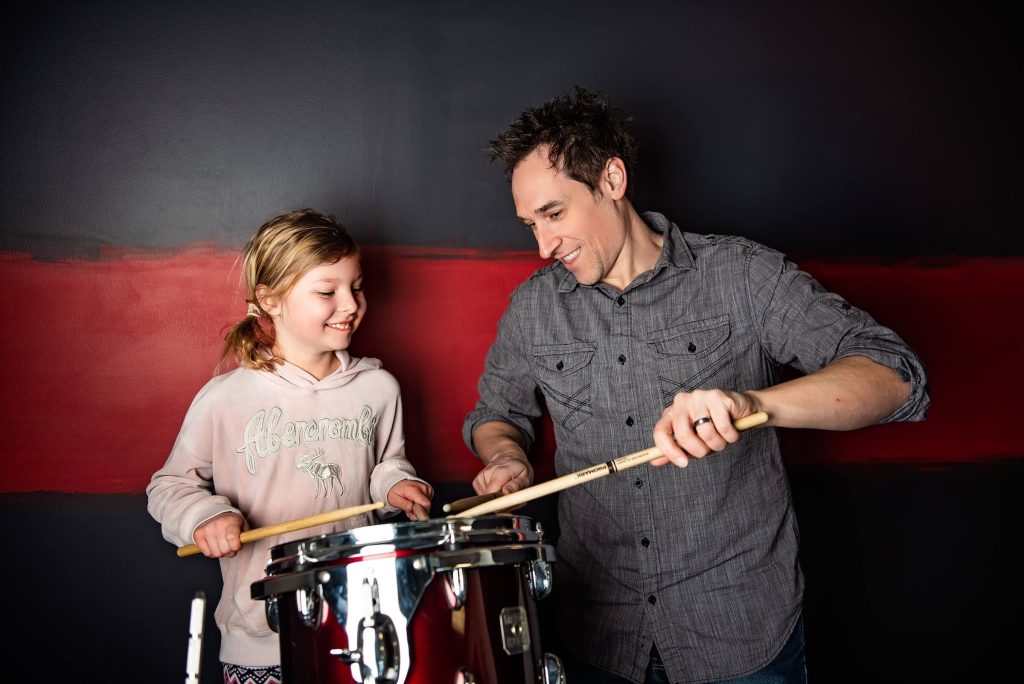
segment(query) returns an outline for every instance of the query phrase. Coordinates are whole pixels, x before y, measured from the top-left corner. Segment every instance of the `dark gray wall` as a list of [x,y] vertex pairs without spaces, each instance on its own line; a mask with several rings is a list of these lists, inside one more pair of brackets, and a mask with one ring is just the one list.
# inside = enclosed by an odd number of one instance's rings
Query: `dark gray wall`
[[169,248],[204,239],[237,246],[267,215],[305,204],[337,212],[366,243],[533,249],[531,237],[517,227],[501,172],[481,150],[524,105],[539,103],[578,84],[605,91],[634,117],[641,146],[637,205],[668,212],[689,230],[744,234],[789,252],[817,255],[1021,254],[1024,250],[1015,195],[1020,182],[1021,98],[1019,27],[998,2],[908,5],[886,2],[613,2],[315,1],[301,2],[42,2],[23,5],[7,17],[3,36],[0,249],[26,251],[43,258],[94,254],[107,243]]

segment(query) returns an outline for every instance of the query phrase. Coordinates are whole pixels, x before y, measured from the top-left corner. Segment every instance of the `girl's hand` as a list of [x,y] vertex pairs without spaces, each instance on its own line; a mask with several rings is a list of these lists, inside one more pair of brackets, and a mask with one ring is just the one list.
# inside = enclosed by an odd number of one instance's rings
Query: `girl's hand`
[[234,557],[241,548],[240,533],[248,529],[248,525],[244,517],[234,512],[228,512],[216,516],[199,525],[193,533],[193,540],[203,554],[209,558]]
[[433,490],[431,486],[422,482],[407,479],[400,481],[391,487],[387,496],[387,504],[404,511],[410,520],[428,520]]

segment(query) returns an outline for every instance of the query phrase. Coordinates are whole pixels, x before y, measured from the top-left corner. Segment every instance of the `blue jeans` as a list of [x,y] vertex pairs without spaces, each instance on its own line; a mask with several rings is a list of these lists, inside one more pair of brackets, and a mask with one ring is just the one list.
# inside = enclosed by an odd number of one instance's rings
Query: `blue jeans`
[[[797,624],[787,642],[775,659],[764,668],[744,677],[720,681],[715,684],[807,684],[804,655],[804,639],[802,619]],[[628,680],[589,665],[566,653],[565,663],[567,684],[630,684]],[[644,684],[670,684],[662,662],[656,648],[652,647],[651,658],[648,664]]]

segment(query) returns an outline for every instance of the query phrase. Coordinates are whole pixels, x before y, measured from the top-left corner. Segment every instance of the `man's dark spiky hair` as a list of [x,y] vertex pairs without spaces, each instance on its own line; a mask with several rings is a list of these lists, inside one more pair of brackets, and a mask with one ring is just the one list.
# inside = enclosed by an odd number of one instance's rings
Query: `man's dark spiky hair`
[[525,109],[507,129],[490,142],[488,150],[492,161],[501,159],[509,176],[518,164],[539,146],[550,145],[549,156],[552,164],[568,176],[588,186],[592,192],[596,191],[600,177],[608,160],[614,157],[621,159],[627,171],[627,195],[632,196],[632,173],[636,160],[636,143],[628,129],[628,124],[632,119],[619,110],[609,106],[606,96],[577,86],[569,93],[555,98],[538,107]]

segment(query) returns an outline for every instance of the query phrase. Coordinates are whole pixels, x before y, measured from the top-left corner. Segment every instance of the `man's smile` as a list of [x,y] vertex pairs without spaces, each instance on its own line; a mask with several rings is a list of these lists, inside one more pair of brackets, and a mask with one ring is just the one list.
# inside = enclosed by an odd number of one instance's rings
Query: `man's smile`
[[578,257],[581,251],[581,247],[579,247],[574,250],[568,254],[560,258],[563,264],[567,266],[574,262]]

